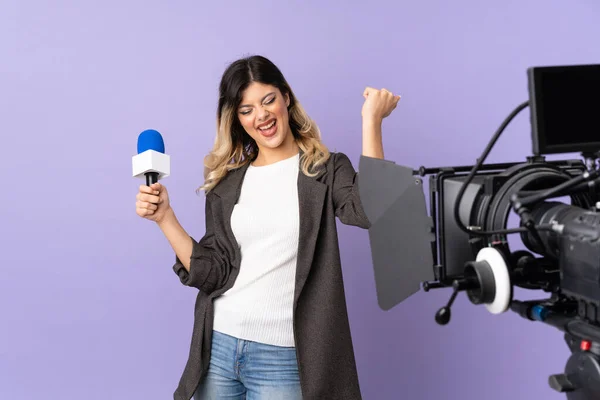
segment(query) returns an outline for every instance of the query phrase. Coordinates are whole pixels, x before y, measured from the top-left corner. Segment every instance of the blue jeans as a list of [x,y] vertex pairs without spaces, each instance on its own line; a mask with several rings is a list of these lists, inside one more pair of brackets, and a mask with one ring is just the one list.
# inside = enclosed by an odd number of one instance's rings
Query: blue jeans
[[210,364],[206,375],[194,395],[194,400],[219,400],[223,399],[240,400],[302,400],[296,353],[295,348],[274,346],[235,338],[213,330],[211,355]]

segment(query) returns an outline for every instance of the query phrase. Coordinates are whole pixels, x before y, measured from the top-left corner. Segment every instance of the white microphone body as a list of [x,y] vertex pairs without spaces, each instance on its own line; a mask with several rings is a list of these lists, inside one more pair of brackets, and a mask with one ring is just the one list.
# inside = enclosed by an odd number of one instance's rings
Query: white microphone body
[[156,182],[160,179],[167,178],[170,174],[170,156],[166,154],[149,149],[132,157],[132,163],[133,177],[136,178],[145,179],[148,186]]

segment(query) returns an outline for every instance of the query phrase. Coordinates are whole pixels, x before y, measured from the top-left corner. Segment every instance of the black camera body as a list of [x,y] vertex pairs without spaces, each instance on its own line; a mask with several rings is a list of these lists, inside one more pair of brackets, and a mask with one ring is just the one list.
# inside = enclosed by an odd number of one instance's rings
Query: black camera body
[[[384,161],[361,158],[360,173],[361,195],[366,211],[373,223],[369,233],[379,301],[382,308],[390,309],[420,289],[453,288],[449,303],[436,313],[436,321],[443,326],[450,321],[452,303],[459,293],[465,292],[472,303],[486,307],[491,314],[499,314],[511,310],[529,320],[546,323],[564,332],[567,343],[572,352],[564,373],[550,376],[550,387],[567,394],[569,400],[600,399],[600,210],[600,79],[600,64],[550,67],[533,67],[527,70],[529,99],[517,107],[502,123],[475,165],[412,169]],[[532,155],[520,163],[484,164],[486,158],[503,131],[515,116],[529,106],[532,131]],[[520,301],[514,299],[514,286],[547,293],[542,300]],[[548,154],[580,153],[581,159],[546,161]],[[509,235],[519,235],[525,249],[511,249]],[[422,182],[427,176],[429,181],[429,200],[427,209]],[[516,217],[519,226],[507,228],[510,217]]]

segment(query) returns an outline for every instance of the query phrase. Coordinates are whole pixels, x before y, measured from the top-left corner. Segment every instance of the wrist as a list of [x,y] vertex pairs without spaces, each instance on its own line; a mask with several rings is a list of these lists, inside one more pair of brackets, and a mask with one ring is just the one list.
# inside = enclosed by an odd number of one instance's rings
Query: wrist
[[362,131],[362,155],[369,157],[382,159],[384,157],[382,139],[382,119],[376,117],[371,115],[363,116]]
[[160,219],[156,220],[157,225],[162,228],[166,226],[171,225],[175,222],[177,221],[175,214],[173,209],[169,206],[169,207],[165,212],[164,214]]
[[380,126],[382,123],[383,119],[375,116],[364,116],[362,120],[363,126],[374,127]]
[[367,141],[371,142],[373,141],[380,142],[382,139],[382,120],[377,118],[363,118],[362,127],[362,131],[363,141]]

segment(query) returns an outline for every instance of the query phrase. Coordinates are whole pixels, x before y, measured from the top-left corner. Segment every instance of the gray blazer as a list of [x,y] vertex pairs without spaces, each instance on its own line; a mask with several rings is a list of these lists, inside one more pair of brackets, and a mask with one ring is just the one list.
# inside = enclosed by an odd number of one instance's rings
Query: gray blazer
[[[303,400],[357,400],[361,398],[346,305],[335,217],[345,224],[369,229],[370,223],[359,200],[358,175],[347,156],[342,153],[333,153],[316,177],[308,177],[300,171],[298,175],[298,190],[300,213],[299,241],[294,304],[294,334],[298,360]],[[209,365],[211,347],[213,316],[213,299],[232,287],[239,271],[241,254],[230,226],[230,217],[240,194],[241,186],[247,166],[230,172],[206,197],[205,209],[206,233],[199,242],[194,241],[189,274],[177,258],[173,268],[183,285],[199,289],[195,305],[193,330],[189,357],[179,384],[174,394],[174,400],[190,400]]]

